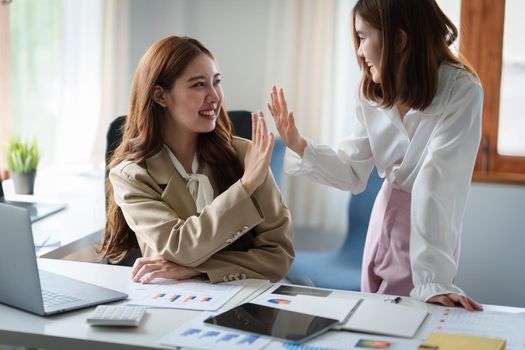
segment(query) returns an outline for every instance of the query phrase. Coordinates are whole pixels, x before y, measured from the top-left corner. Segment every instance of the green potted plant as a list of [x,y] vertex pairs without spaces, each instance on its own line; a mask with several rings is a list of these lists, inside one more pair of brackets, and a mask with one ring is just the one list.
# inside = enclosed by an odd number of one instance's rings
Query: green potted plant
[[12,137],[9,141],[7,148],[7,162],[10,174],[13,181],[15,192],[18,194],[33,194],[37,167],[41,156],[35,139],[31,142],[24,142],[18,137]]

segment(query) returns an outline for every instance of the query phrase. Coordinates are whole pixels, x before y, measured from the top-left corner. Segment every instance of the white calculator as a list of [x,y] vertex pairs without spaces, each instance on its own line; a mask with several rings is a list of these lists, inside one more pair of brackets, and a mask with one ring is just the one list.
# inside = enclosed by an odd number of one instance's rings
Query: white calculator
[[140,306],[120,305],[99,305],[95,310],[91,316],[87,318],[87,323],[94,326],[121,326],[134,327],[138,326],[145,313],[145,308]]

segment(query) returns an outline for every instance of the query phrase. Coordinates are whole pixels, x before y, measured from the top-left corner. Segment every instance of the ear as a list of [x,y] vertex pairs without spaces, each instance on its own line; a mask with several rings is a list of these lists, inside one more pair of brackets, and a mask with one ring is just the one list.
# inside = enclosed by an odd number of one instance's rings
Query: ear
[[155,85],[153,89],[153,101],[161,106],[165,108],[167,104],[166,105],[166,100],[164,90],[161,86],[157,85]]
[[407,45],[408,38],[407,34],[404,30],[400,29],[399,28],[398,34],[396,40],[396,51],[399,53],[405,50],[405,49]]

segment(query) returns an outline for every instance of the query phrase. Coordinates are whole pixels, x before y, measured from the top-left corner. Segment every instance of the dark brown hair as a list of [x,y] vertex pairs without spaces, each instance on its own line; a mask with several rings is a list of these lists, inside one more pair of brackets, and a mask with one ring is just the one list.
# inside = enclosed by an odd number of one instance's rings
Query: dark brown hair
[[[108,166],[108,171],[125,160],[140,163],[162,150],[163,144],[161,129],[161,124],[164,108],[152,100],[154,87],[158,85],[167,90],[171,90],[177,78],[181,76],[188,65],[197,57],[203,54],[207,55],[213,59],[211,52],[198,41],[187,37],[171,36],[159,41],[149,48],[138,64],[132,84],[129,111],[124,127],[122,140],[112,156]],[[222,105],[215,128],[211,133],[199,134],[197,153],[199,160],[208,164],[212,171],[215,183],[220,194],[241,177],[243,169],[232,143],[232,128],[230,120]],[[115,203],[112,186],[108,183],[106,190],[108,203],[108,208],[104,236],[98,250],[99,254],[113,262],[118,262],[126,258],[132,248],[138,247],[136,237],[127,224],[120,208]]]
[[[357,54],[360,40],[355,28],[356,14],[373,27],[379,31],[381,50],[381,80],[380,84],[374,82],[363,57],[357,58],[363,72],[361,87],[364,97],[379,104],[382,108],[390,108],[399,102],[415,109],[422,110],[430,105],[436,93],[438,84],[438,68],[442,62],[462,65],[467,70],[477,77],[476,73],[463,57],[456,57],[449,48],[458,36],[457,28],[452,22],[442,11],[434,0],[359,0],[352,11],[353,23],[353,33],[355,49]],[[399,45],[401,31],[406,33],[406,45],[401,51]]]

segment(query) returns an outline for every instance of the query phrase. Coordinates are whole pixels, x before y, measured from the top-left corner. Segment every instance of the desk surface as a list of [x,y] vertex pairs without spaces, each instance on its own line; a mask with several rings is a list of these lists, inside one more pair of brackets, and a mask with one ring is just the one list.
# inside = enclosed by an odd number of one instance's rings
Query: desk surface
[[[86,318],[92,313],[94,308],[84,309],[50,317],[41,317],[0,304],[0,343],[36,348],[96,349],[137,349],[166,348],[157,344],[159,339],[171,331],[177,326],[198,315],[200,311],[173,309],[149,309],[139,327],[130,329],[109,327],[91,327],[86,322]],[[125,292],[130,274],[130,268],[126,267],[58,260],[52,259],[39,259],[39,268],[75,278],[87,282],[100,285]],[[222,307],[230,308],[251,295],[256,290],[255,286],[249,285]],[[255,284],[259,287],[260,283]]]
[[100,239],[100,231],[103,227],[105,219],[104,173],[102,169],[84,171],[63,169],[49,169],[39,173],[36,180],[34,196],[16,195],[13,190],[11,181],[4,181],[6,199],[35,202],[55,202],[66,203],[66,209],[36,222],[32,226],[34,239],[38,256],[49,258],[62,258],[81,249],[93,244]]
[[[164,348],[157,343],[159,339],[190,319],[198,315],[199,311],[172,309],[150,309],[139,327],[131,329],[109,328],[98,328],[89,326],[86,322],[87,316],[92,312],[93,308],[71,312],[51,317],[41,317],[0,304],[0,343],[36,348],[113,349],[139,349]],[[83,281],[108,287],[116,290],[125,291],[130,275],[130,268],[126,267],[76,262],[51,259],[39,259],[39,268],[72,277]],[[249,285],[220,309],[227,309],[249,298],[257,289],[255,285]],[[523,312],[523,309],[497,306],[486,306],[486,310],[513,312]],[[435,306],[408,299],[403,299],[403,303],[426,307],[430,311],[434,310]],[[359,293],[367,298],[385,298],[383,296]],[[421,335],[417,334],[416,338],[421,340]]]

